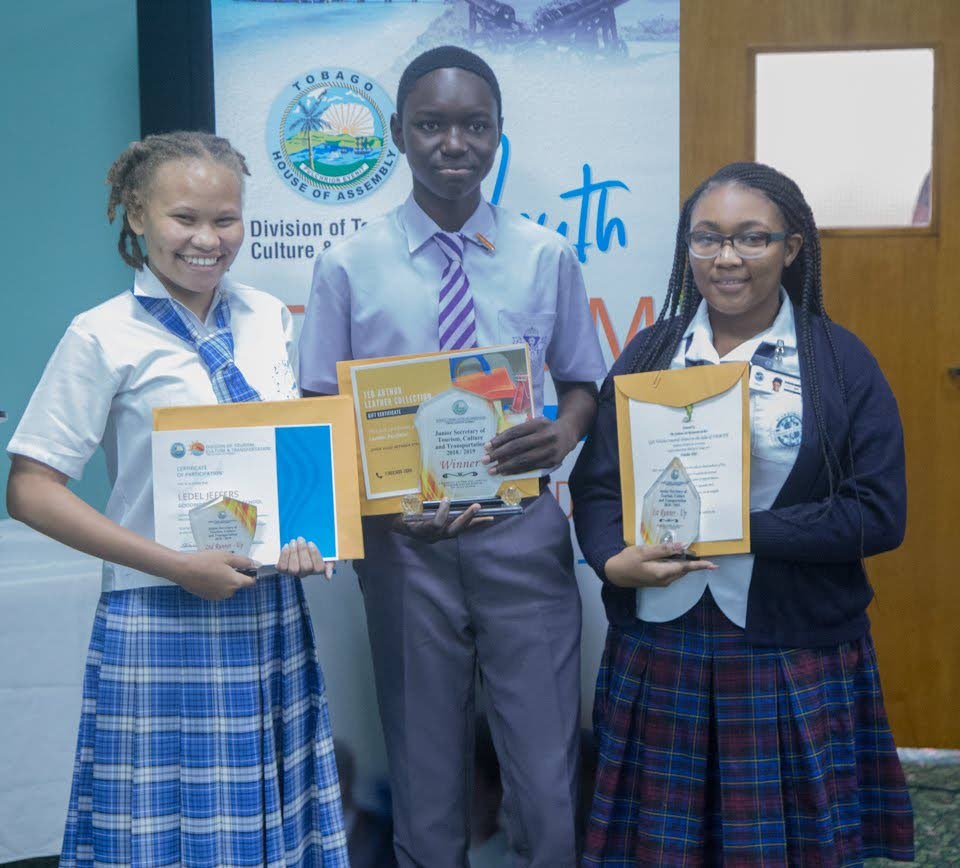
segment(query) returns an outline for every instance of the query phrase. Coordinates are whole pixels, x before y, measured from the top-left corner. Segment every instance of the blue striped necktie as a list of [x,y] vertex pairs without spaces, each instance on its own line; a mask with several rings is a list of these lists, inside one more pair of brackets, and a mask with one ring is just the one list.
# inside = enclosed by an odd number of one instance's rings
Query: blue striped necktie
[[223,293],[215,309],[216,330],[206,335],[201,335],[183,319],[170,299],[133,294],[137,301],[169,331],[195,348],[209,375],[213,389],[219,403],[245,402],[263,400],[258,392],[250,386],[234,362],[234,343],[230,322],[230,313],[227,295]]
[[476,347],[477,343],[475,310],[469,281],[463,267],[465,237],[459,233],[437,232],[433,237],[448,262],[442,274],[439,298],[439,315],[438,322],[439,350],[444,351]]

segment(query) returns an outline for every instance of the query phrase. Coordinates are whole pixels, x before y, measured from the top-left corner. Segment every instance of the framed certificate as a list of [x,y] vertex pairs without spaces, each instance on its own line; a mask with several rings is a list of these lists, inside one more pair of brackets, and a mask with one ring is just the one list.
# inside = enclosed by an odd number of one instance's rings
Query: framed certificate
[[750,551],[749,520],[750,462],[749,363],[735,362],[614,377],[625,542],[631,545],[639,543],[680,542],[698,556],[741,553]]
[[498,501],[508,487],[520,497],[539,494],[539,474],[505,477],[489,474],[482,460],[485,444],[498,433],[533,417],[529,354],[526,344],[487,347],[444,353],[338,362],[337,366],[340,395],[350,395],[355,413],[360,471],[361,511],[365,515],[405,512],[403,498],[420,497],[427,505],[444,497],[460,503]]
[[276,564],[283,543],[301,536],[315,543],[325,559],[363,558],[363,545],[357,484],[356,441],[353,407],[349,398],[328,397],[284,401],[240,403],[155,409],[152,439],[155,533],[157,541],[179,551],[195,551],[198,547],[237,550],[265,564]]

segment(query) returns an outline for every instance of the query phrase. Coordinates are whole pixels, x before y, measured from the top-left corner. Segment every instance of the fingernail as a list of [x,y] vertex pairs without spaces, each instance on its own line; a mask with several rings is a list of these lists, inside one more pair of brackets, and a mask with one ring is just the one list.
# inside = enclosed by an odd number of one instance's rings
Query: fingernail
[[306,542],[305,538],[301,536],[299,536],[297,541],[302,544],[305,544]]
[[308,542],[308,547],[313,550],[317,550],[318,552],[318,548],[316,544],[312,541]]
[[685,547],[682,543],[674,543],[673,546],[673,550],[677,552],[679,552],[683,551]]
[[489,451],[492,447],[492,441],[488,441],[490,442],[485,443],[483,447],[485,450]]
[[296,545],[296,541],[295,539],[291,539],[289,543],[289,546],[293,547]]
[[485,455],[481,457],[481,463],[486,464],[488,464],[491,460],[490,456],[489,455]]
[[288,551],[290,547],[289,543],[283,545],[281,551],[283,552]]

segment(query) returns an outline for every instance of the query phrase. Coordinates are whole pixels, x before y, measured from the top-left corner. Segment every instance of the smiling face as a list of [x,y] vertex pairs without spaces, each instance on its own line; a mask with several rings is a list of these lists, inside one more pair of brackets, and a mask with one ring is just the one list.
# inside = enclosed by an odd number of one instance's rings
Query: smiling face
[[441,68],[433,71],[419,79],[404,101],[402,120],[395,114],[391,119],[391,131],[400,151],[405,154],[413,176],[413,188],[416,201],[443,229],[458,230],[480,202],[480,183],[491,170],[500,140],[502,122],[498,115],[497,102],[489,85],[477,74],[458,68]]
[[[690,262],[697,288],[707,303],[715,332],[719,321],[731,326],[740,334],[755,334],[771,325],[779,309],[779,289],[782,271],[794,261],[801,247],[802,235],[792,234],[780,241],[771,241],[761,257],[750,259],[741,258],[730,243],[725,243],[713,259],[698,259],[691,256]],[[787,231],[783,216],[777,205],[761,192],[734,182],[709,187],[698,199],[691,212],[690,231],[707,231],[730,235],[750,230],[773,233]]]
[[204,309],[218,283],[232,263],[243,241],[241,178],[231,168],[211,160],[189,159],[166,162],[159,167],[145,192],[143,206],[130,210],[128,217],[131,228],[144,239],[149,266],[173,297],[193,310],[199,302]]

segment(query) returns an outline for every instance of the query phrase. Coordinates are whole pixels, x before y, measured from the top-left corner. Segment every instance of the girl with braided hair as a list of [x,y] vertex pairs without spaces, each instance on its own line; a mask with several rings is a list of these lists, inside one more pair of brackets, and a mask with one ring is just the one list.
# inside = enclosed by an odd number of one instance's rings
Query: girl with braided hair
[[[594,720],[600,755],[583,865],[859,865],[867,857],[913,859],[911,804],[885,713],[866,609],[872,595],[862,559],[899,546],[904,532],[906,496],[902,432],[895,400],[873,356],[855,336],[830,321],[823,306],[819,240],[813,215],[796,183],[772,168],[756,163],[735,163],[722,168],[698,187],[683,205],[666,301],[655,324],[636,335],[614,366],[601,391],[598,417],[570,480],[577,534],[585,557],[601,579],[609,630],[597,686]],[[676,545],[624,546],[613,384],[615,375],[731,361],[751,361],[751,553],[690,562],[669,559]]]
[[[103,559],[103,583],[85,671],[80,729],[60,865],[64,866],[258,865],[347,866],[345,837],[328,711],[300,577],[332,571],[313,544],[300,539],[285,544],[277,565],[280,575],[256,579],[239,571],[257,566],[250,559],[222,552],[179,553],[155,543],[150,447],[153,407],[296,398],[299,394],[291,365],[293,333],[290,311],[277,299],[226,277],[243,240],[242,188],[245,160],[226,140],[206,133],[180,132],[148,137],[127,147],[108,173],[110,220],[122,209],[120,256],[135,269],[132,287],[74,318],[52,356],[8,448],[12,461],[8,490],[9,515],[70,546]],[[66,488],[100,444],[105,452],[113,490],[103,515]]]

